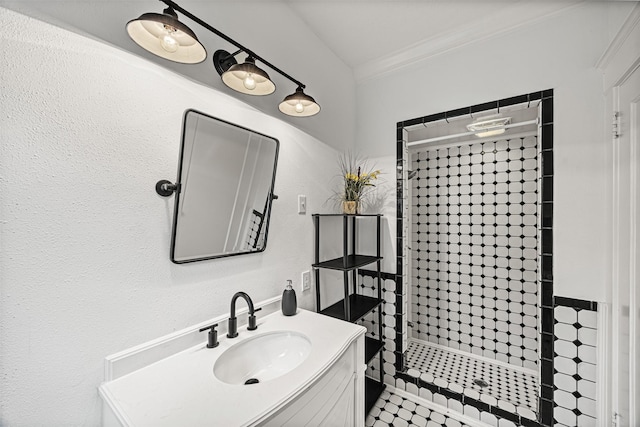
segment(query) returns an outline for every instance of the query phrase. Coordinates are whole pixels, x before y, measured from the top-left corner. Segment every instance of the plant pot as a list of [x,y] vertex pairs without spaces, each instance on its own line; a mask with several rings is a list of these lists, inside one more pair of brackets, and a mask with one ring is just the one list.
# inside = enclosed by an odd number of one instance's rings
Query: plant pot
[[358,212],[358,201],[343,201],[342,204],[343,213],[346,214],[357,214]]

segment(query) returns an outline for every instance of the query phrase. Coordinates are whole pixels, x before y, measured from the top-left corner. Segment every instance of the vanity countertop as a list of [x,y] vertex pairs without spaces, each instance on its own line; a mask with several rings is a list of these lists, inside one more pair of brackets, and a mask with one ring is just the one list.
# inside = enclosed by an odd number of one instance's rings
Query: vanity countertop
[[[329,368],[357,337],[365,333],[364,327],[305,310],[299,309],[295,316],[285,316],[279,311],[258,319],[258,330],[248,332],[245,325],[238,328],[239,336],[233,340],[221,335],[219,347],[211,349],[206,348],[206,335],[202,344],[188,349],[114,380],[103,383],[100,387],[100,394],[108,403],[123,424],[133,426],[244,426],[253,424],[269,415],[311,384]],[[278,331],[293,331],[306,335],[311,343],[311,351],[307,359],[288,373],[264,383],[248,385],[232,385],[221,382],[214,376],[213,367],[216,360],[225,350],[244,340],[264,333]]]

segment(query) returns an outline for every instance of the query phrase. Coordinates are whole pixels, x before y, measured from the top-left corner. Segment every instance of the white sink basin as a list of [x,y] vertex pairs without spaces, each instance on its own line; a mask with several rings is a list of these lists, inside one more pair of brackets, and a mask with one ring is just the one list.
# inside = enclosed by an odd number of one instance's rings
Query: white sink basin
[[244,340],[226,350],[216,361],[213,369],[215,377],[222,382],[234,385],[261,383],[274,379],[290,371],[299,365],[309,356],[311,349],[311,341],[304,335],[296,332],[286,331],[277,331],[263,334]]

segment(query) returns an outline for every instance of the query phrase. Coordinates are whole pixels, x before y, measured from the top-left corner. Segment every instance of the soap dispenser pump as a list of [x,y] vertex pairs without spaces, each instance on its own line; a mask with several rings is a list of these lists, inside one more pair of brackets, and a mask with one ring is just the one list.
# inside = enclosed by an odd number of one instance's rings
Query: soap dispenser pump
[[295,291],[292,286],[292,280],[287,280],[288,284],[285,289],[282,296],[282,313],[286,316],[292,316],[296,314],[297,308],[297,304]]

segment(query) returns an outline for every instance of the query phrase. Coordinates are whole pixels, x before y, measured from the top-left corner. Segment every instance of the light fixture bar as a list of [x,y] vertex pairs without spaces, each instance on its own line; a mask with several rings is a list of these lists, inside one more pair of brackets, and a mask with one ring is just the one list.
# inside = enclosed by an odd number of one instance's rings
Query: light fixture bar
[[202,20],[177,4],[170,0],[158,0],[169,6],[181,13],[200,25],[236,47],[267,66],[302,88],[307,88],[304,84],[294,78],[252,51]]

